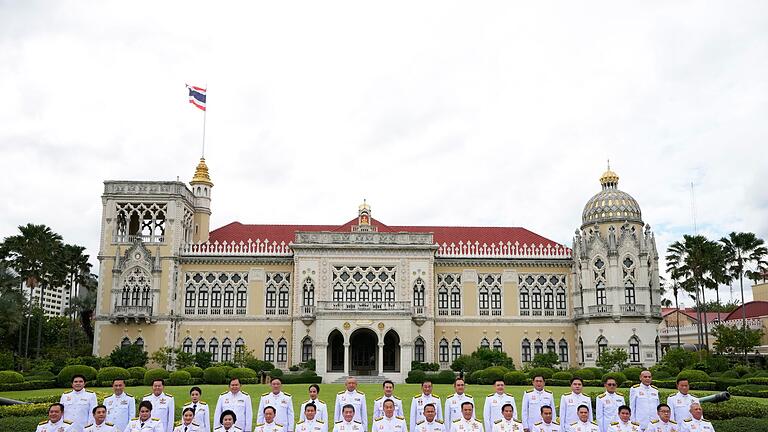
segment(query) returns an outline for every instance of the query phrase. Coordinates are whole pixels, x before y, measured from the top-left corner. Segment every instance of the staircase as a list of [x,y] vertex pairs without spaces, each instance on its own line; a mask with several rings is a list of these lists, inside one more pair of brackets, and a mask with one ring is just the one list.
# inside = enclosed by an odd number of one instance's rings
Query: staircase
[[[358,376],[353,375],[349,376],[356,378],[359,384],[380,384],[389,379],[385,376],[379,375],[362,375]],[[348,377],[344,376],[333,381],[333,383],[343,384]]]

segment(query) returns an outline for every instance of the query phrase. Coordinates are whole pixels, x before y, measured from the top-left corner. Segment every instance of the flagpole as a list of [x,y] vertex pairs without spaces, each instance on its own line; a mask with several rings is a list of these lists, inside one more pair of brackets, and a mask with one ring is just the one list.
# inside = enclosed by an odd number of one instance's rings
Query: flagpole
[[204,158],[205,144],[206,125],[207,113],[207,92],[208,86],[206,81],[206,88],[205,86],[206,94],[206,104],[204,112],[203,136],[202,145],[201,158]]

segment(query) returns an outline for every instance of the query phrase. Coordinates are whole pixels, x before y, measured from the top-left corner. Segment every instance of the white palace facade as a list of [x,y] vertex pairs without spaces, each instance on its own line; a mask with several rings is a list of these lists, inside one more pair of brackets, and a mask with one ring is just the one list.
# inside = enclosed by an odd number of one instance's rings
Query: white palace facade
[[373,218],[370,207],[364,203],[350,222],[332,225],[248,225],[236,222],[209,231],[212,184],[205,161],[201,159],[191,182],[105,181],[99,258],[100,268],[94,354],[104,356],[122,344],[141,344],[149,353],[167,345],[189,352],[210,351],[215,361],[229,361],[243,346],[284,369],[312,358],[326,382],[348,375],[376,375],[402,381],[414,361],[435,362],[447,369],[453,360],[482,346],[505,351],[519,368],[540,352],[556,352],[563,366],[593,365],[602,350],[615,347],[626,349],[633,364],[652,364],[659,357],[658,327],[661,317],[657,253],[654,238],[634,198],[618,189],[618,176],[609,169],[600,179],[602,190],[588,201],[571,249],[520,227],[389,226]]

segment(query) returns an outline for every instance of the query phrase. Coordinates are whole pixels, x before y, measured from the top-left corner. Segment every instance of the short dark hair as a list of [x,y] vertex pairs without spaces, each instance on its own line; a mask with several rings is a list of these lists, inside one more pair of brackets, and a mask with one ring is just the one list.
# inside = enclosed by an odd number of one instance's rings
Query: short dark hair
[[342,408],[342,413],[345,409],[349,408],[352,409],[353,412],[355,412],[355,407],[351,404],[344,404]]
[[385,399],[383,403],[382,402],[382,407],[388,403],[388,402],[392,404],[393,406],[395,405],[394,400],[390,399]]
[[190,395],[193,391],[197,391],[199,394],[203,395],[202,394],[201,388],[197,386],[192,386],[189,392]]
[[504,385],[504,380],[502,378],[498,378],[494,380],[493,384],[495,385],[499,382],[502,382]]
[[320,386],[317,384],[311,384],[309,387],[309,389],[312,389],[314,387],[319,394],[320,392]]
[[270,405],[267,406],[263,408],[263,413],[266,413],[267,410],[270,409],[273,411],[273,414],[276,414],[276,408]]
[[165,384],[164,379],[160,378],[154,378],[151,384],[154,385],[154,383],[158,382],[158,381],[164,386]]
[[234,381],[237,380],[239,384],[240,382],[240,381],[239,377],[232,377],[230,378],[228,383],[230,384]]
[[474,409],[474,405],[473,403],[469,401],[466,401],[461,404],[461,406],[462,410],[465,405],[469,405],[473,407]]
[[270,384],[276,380],[280,382],[282,385],[282,381],[280,377],[272,377],[270,380]]
[[382,388],[383,387],[387,384],[391,384],[394,388],[395,385],[393,381],[389,380],[385,380],[382,384]]
[[182,416],[188,411],[192,412],[194,415],[196,410],[191,407],[185,407],[182,412]]
[[422,386],[426,383],[434,384],[433,383],[431,379],[426,379],[424,380],[423,380],[421,384]]
[[546,380],[545,376],[544,375],[540,373],[537,373],[532,376],[532,381],[539,377],[543,378],[542,379],[542,380]]
[[63,414],[64,410],[64,405],[60,403],[54,403],[49,406],[48,411],[55,406],[58,406],[62,412]]
[[629,406],[625,405],[618,406],[617,413],[623,411],[621,410],[626,410],[630,412],[631,414],[631,408]]
[[678,384],[682,381],[689,381],[689,379],[684,377],[680,377],[676,379],[676,384]]
[[304,411],[305,411],[310,407],[316,410],[317,410],[317,406],[312,402],[305,404]]
[[428,403],[424,405],[424,409],[425,411],[427,407],[430,406],[434,409],[436,410],[436,407],[434,403]]
[[574,384],[572,383],[578,380],[583,386],[583,379],[579,377],[572,377],[570,380],[570,384]]
[[501,409],[502,413],[506,407],[510,407],[514,412],[514,408],[513,405],[509,403],[504,403],[506,404],[502,405]]
[[577,407],[577,412],[581,410],[583,408],[587,409],[589,412],[590,406],[589,408],[586,404],[582,404]]
[[465,383],[466,383],[465,378],[464,380],[463,376],[459,376],[454,379],[454,384],[455,386],[456,382],[461,381]]
[[552,407],[548,405],[542,405],[540,408],[540,413],[543,414],[544,409],[550,409],[552,412]]
[[112,382],[113,386],[115,382],[118,381],[123,381],[124,385],[125,383],[125,379],[121,377],[117,377],[112,380]]
[[107,409],[105,405],[101,404],[100,404],[96,406],[92,409],[92,414],[94,414],[95,416],[96,411],[100,408],[102,408],[106,410]]
[[224,417],[228,415],[232,417],[233,419],[233,423],[237,421],[237,417],[233,410],[226,410],[222,412],[219,419],[219,423],[223,423],[223,421]]
[[80,374],[74,374],[71,379],[71,383],[72,381],[73,383],[76,378],[80,378],[83,379],[84,382],[87,381],[86,377],[84,375]]
[[151,413],[153,407],[151,402],[147,400],[144,400],[140,402],[139,407],[139,412],[143,406],[144,407],[148,409]]
[[657,413],[661,408],[665,407],[671,410],[671,407],[666,403],[662,403],[657,406]]

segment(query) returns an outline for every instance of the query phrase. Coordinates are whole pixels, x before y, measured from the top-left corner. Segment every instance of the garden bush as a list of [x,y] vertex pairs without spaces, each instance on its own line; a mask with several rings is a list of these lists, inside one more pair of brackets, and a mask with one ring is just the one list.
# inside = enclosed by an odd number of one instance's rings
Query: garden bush
[[0,430],[5,431],[35,431],[41,418],[40,416],[24,416],[22,417],[12,417],[0,418]]
[[101,368],[103,360],[101,358],[92,356],[82,356],[80,357],[76,357],[68,359],[67,362],[68,365],[83,365],[90,366],[97,370]]
[[272,378],[281,378],[284,374],[284,372],[280,369],[279,369],[276,368],[269,371],[269,376]]
[[131,377],[130,372],[126,369],[119,367],[105,367],[99,370],[97,374],[97,380],[101,386],[111,386],[113,380],[118,379],[122,379],[126,380]]
[[203,375],[203,379],[206,384],[226,384],[226,370],[223,368],[214,366],[205,369]]
[[745,382],[749,384],[764,385],[768,385],[768,377],[755,377],[751,378],[747,378]]
[[20,383],[24,381],[24,376],[18,372],[7,370],[3,371],[0,371],[0,384],[7,384]]
[[147,369],[143,367],[142,367],[134,366],[136,367],[131,367],[127,369],[130,374],[130,377],[133,379],[140,380],[138,381],[143,382],[144,377],[147,371]]
[[10,370],[14,369],[15,364],[14,363],[14,355],[12,351],[7,351],[3,350],[5,351],[0,351],[0,370]]
[[511,385],[526,385],[529,381],[527,374],[521,371],[510,371],[504,375],[504,380],[506,384]]
[[175,386],[186,385],[190,385],[192,380],[191,374],[186,371],[181,370],[170,373],[168,380],[169,385]]
[[31,390],[51,388],[55,388],[59,385],[55,379],[53,380],[27,381],[19,383],[0,384],[0,392],[9,391],[14,391]]
[[273,366],[275,365],[270,362],[256,359],[252,359],[247,362],[244,366],[249,368],[257,372],[266,371],[268,372],[276,368]]
[[605,374],[601,377],[601,381],[605,381],[606,379],[611,378],[615,379],[619,387],[620,386],[625,382],[628,380],[627,379],[626,375],[622,372],[610,372]]
[[740,378],[740,377],[739,373],[735,370],[733,368],[722,373],[721,377],[728,378]]
[[435,372],[440,370],[440,367],[438,363],[427,363],[416,361],[412,361],[411,366],[411,370],[415,370],[416,369],[426,371],[433,371]]
[[28,373],[24,373],[24,377],[25,381],[40,381],[55,380],[57,375],[52,372],[43,370],[41,371],[29,371]]
[[[768,405],[755,400],[732,399],[726,402],[716,403],[703,403],[702,406],[705,418],[709,420],[719,420],[730,419],[738,417],[745,417],[764,418],[768,417]],[[748,429],[749,430],[758,430],[753,428]]]
[[58,384],[64,387],[70,387],[73,375],[81,375],[85,376],[87,382],[93,382],[97,377],[97,373],[96,369],[90,366],[82,365],[71,365],[63,368],[59,373],[57,378]]
[[436,374],[429,374],[434,384],[453,384],[456,378],[455,371],[448,369],[440,371]]
[[548,380],[547,379],[546,383],[548,386],[561,387],[569,387],[570,385],[570,380],[566,380],[556,379],[553,378]]
[[624,369],[620,372],[623,372],[628,379],[633,381],[635,382],[639,382],[639,378],[640,374],[643,370],[643,368],[637,367],[629,367]]
[[0,406],[0,418],[11,417],[36,416],[40,417],[41,419],[47,417],[47,414],[50,403],[45,403],[23,404]]
[[716,386],[716,390],[724,391],[725,390],[732,386],[736,386],[746,384],[746,380],[744,380],[737,378],[730,378],[716,377],[718,378],[711,377],[710,379],[714,382]]
[[737,365],[734,369],[739,375],[739,377],[743,377],[743,376],[753,372],[753,369],[747,366],[741,365]]
[[562,380],[569,380],[573,378],[573,374],[571,372],[565,371],[561,371],[554,373],[552,377],[553,379]]
[[203,378],[203,369],[196,366],[189,366],[182,369],[181,370],[188,372],[191,376],[193,378]]
[[160,379],[167,380],[169,376],[169,372],[167,370],[159,368],[154,368],[156,369],[151,369],[147,371],[144,375],[143,381],[144,385],[151,386],[154,379]]
[[249,368],[234,368],[228,371],[227,378],[236,378],[243,380],[249,379],[254,380],[258,379],[259,374],[253,370]]
[[529,370],[528,371],[528,375],[531,379],[535,376],[539,375],[543,376],[546,380],[552,378],[552,377],[555,372],[553,369],[549,368],[533,368]]
[[738,417],[726,420],[715,420],[712,422],[714,427],[717,432],[729,432],[758,431],[768,431],[768,418],[761,418]]
[[297,374],[285,374],[280,378],[284,384],[298,384],[321,383],[323,378],[319,376],[313,371],[306,370],[301,373]]
[[705,382],[709,382],[710,378],[706,372],[698,370],[683,370],[677,375],[677,379],[681,379],[686,378],[690,383]]
[[406,383],[413,384],[419,384],[423,382],[426,378],[426,373],[422,370],[410,370],[406,378]]
[[764,385],[750,384],[744,384],[740,385],[728,387],[727,391],[733,396],[738,396],[757,397],[768,398],[768,386]]

